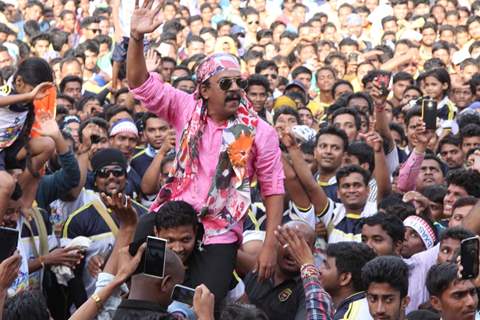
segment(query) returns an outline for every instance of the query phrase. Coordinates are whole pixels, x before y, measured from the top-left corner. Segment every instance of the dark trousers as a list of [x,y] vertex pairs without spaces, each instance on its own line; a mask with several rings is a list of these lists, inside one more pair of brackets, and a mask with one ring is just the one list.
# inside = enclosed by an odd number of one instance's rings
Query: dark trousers
[[201,284],[206,285],[211,292],[215,295],[215,305],[217,309],[231,287],[233,279],[233,273],[236,262],[238,244],[213,244],[204,246],[202,251],[195,251],[188,264],[187,275],[185,285],[194,288]]

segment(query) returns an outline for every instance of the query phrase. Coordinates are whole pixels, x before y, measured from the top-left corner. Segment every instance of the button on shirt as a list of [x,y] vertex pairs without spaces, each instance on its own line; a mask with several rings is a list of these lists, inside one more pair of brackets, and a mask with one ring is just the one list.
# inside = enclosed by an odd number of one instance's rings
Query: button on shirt
[[[188,94],[164,83],[156,73],[151,73],[146,81],[139,87],[132,90],[134,96],[144,104],[146,108],[168,122],[176,130],[177,145],[184,129],[188,124],[197,102],[192,94]],[[261,193],[263,197],[284,194],[284,176],[278,137],[274,129],[264,121],[259,119],[256,132],[252,154],[248,162],[248,173],[251,181],[255,174],[261,187]],[[204,206],[216,169],[220,152],[223,131],[226,127],[226,123],[220,125],[207,116],[207,121],[198,147],[199,155],[198,171],[192,181],[178,198],[171,200],[183,200],[189,203],[198,211]],[[242,232],[242,224],[238,223],[231,231],[224,234],[209,237],[203,240],[205,244],[232,243],[240,241]]]

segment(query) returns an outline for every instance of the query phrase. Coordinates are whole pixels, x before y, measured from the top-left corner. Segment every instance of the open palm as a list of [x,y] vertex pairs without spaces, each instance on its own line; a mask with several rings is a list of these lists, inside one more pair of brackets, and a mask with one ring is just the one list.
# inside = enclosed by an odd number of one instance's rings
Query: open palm
[[139,7],[139,0],[135,0],[135,9],[132,15],[131,20],[131,31],[132,33],[140,36],[146,33],[150,33],[160,26],[163,21],[159,14],[161,8],[162,0],[153,10],[152,7],[155,1],[156,0],[145,0],[142,6],[143,7]]

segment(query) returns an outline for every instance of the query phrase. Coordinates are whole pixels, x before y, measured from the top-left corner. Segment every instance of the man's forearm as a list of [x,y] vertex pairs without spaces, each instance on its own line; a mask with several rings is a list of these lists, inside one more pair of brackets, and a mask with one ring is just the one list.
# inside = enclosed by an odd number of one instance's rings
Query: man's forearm
[[276,239],[274,233],[277,228],[281,223],[283,210],[283,195],[273,195],[265,197],[265,203],[266,213],[267,217],[266,236],[263,246],[272,247],[276,244]]
[[142,85],[148,78],[148,72],[143,52],[144,47],[143,44],[143,35],[137,35],[131,35],[130,37],[127,54],[127,76],[128,84],[131,89],[136,88]]

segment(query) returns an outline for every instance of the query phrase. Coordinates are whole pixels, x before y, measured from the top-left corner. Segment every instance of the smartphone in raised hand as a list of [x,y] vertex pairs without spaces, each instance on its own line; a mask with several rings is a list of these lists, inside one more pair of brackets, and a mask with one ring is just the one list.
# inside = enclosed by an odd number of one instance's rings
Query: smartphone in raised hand
[[473,279],[477,277],[479,272],[479,246],[480,244],[478,236],[465,239],[461,241],[460,256],[461,263],[462,267],[462,271],[461,273],[462,279]]
[[167,240],[160,238],[148,236],[146,241],[147,245],[145,252],[145,256],[144,273],[148,275],[156,277],[163,278],[165,273],[165,255]]
[[172,292],[172,297],[171,295],[172,300],[180,302],[186,304],[190,306],[193,306],[193,298],[195,293],[195,289],[181,285],[177,284],[174,288]]
[[18,242],[19,234],[18,230],[10,228],[4,227],[0,227],[0,262],[2,262],[9,257],[12,256],[17,248]]
[[436,130],[437,122],[437,102],[429,97],[425,97],[422,101],[422,119],[425,124],[426,128],[432,130]]

